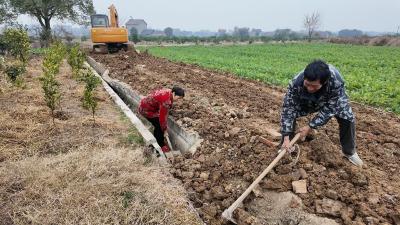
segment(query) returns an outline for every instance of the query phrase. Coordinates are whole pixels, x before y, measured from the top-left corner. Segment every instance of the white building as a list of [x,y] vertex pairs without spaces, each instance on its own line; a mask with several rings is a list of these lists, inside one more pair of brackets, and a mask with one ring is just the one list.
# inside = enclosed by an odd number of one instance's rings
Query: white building
[[147,23],[142,19],[135,19],[131,18],[126,22],[125,26],[128,30],[130,36],[131,30],[133,28],[135,28],[138,32],[139,35],[145,30],[147,29]]

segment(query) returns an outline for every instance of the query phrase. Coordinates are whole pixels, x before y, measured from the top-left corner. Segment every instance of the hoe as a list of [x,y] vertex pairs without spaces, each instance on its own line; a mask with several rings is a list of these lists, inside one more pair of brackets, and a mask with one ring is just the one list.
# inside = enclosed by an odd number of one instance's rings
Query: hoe
[[[278,162],[285,154],[288,151],[285,149],[281,149],[278,155],[272,162],[257,178],[245,191],[231,206],[222,213],[222,217],[236,224],[238,224],[237,223],[233,217],[233,211],[238,208],[238,207],[243,201],[252,191],[256,186],[270,171]],[[289,145],[292,147],[300,137],[300,133],[298,133],[291,141]]]

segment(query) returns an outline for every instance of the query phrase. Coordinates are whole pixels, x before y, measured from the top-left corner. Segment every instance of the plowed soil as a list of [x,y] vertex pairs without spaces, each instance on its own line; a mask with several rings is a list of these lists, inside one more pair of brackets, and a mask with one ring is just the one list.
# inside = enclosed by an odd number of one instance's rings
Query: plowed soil
[[[197,66],[171,62],[167,60],[154,57],[147,54],[120,53],[112,55],[92,55],[95,60],[105,65],[110,71],[110,76],[129,84],[134,89],[145,95],[155,88],[168,87],[179,85],[187,89],[187,96],[183,101],[175,103],[171,115],[185,127],[197,131],[204,140],[201,146],[194,155],[174,159],[173,174],[182,180],[193,201],[207,224],[222,224],[226,222],[221,219],[221,213],[232,204],[248,186],[268,165],[277,156],[277,148],[266,145],[261,141],[260,136],[272,141],[274,137],[268,136],[267,129],[279,130],[280,111],[285,90],[258,82],[237,77],[233,75],[201,68]],[[316,132],[309,141],[300,143],[301,153],[298,163],[293,166],[289,158],[283,158],[261,184],[261,188],[278,191],[290,191],[292,187],[291,182],[302,178],[307,180],[308,193],[299,195],[303,202],[307,212],[334,219],[341,224],[380,224],[385,223],[394,224],[399,222],[400,208],[400,120],[398,116],[352,102],[356,118],[358,152],[365,164],[362,168],[358,168],[349,163],[342,155],[339,140],[337,123],[333,118],[327,125]],[[251,195],[245,202],[244,211],[248,210],[255,196]],[[304,125],[309,118],[303,118],[298,126]],[[300,176],[299,168],[306,170],[306,175]],[[251,223],[251,218],[246,218],[240,223]]]

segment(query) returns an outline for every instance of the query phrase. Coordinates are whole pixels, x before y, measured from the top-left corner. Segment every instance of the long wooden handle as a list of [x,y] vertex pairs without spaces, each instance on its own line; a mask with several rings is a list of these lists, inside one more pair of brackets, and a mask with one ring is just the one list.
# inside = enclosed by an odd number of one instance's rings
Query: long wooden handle
[[[284,155],[286,153],[286,149],[282,149],[278,155],[269,165],[257,178],[245,191],[226,211],[227,211],[227,214],[231,216],[232,213],[239,205],[251,192],[255,187],[270,171]],[[300,137],[300,133],[298,133],[291,141],[289,145],[290,148]]]

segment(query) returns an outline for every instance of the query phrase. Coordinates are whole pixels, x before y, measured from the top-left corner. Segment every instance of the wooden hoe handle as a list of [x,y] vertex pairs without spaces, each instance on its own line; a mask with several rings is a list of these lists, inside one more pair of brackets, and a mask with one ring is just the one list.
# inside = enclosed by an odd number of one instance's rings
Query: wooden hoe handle
[[[251,192],[255,187],[270,171],[285,154],[286,153],[286,149],[282,149],[278,155],[269,165],[257,178],[245,191],[231,206],[222,213],[222,216],[227,219],[235,223],[237,222],[233,219],[233,212],[243,201]],[[300,137],[300,133],[297,133],[295,137],[290,141],[289,147],[293,146],[293,145]]]

